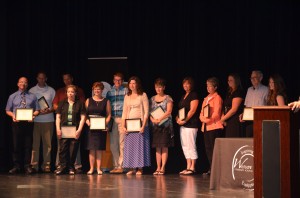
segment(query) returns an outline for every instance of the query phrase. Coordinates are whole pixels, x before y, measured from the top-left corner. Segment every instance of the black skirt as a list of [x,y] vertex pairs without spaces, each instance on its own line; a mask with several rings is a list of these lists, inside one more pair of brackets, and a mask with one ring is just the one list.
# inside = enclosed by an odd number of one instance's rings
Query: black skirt
[[166,127],[164,126],[160,126],[154,125],[156,126],[152,126],[152,138],[153,136],[152,142],[152,146],[153,148],[160,147],[173,147],[174,145],[174,138],[173,127],[170,125]]

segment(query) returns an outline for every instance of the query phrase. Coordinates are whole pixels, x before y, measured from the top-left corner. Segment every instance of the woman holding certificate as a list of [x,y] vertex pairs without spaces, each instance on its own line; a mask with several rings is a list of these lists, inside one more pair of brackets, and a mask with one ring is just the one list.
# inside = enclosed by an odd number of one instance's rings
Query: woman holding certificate
[[195,167],[196,161],[198,157],[196,145],[196,141],[199,123],[198,115],[196,113],[198,107],[199,101],[197,93],[193,91],[194,83],[193,79],[190,77],[185,77],[182,83],[183,88],[185,92],[180,101],[178,106],[179,110],[178,116],[176,117],[176,121],[179,126],[180,124],[180,138],[183,151],[186,161],[187,165],[185,169],[178,174],[185,175],[191,175],[195,174]]
[[75,170],[74,165],[79,145],[79,138],[81,134],[85,121],[86,115],[86,109],[84,103],[76,99],[77,87],[74,85],[68,85],[66,88],[67,98],[60,102],[56,111],[56,127],[57,137],[59,140],[59,164],[55,173],[56,175],[60,175],[68,171],[69,175],[75,175]]
[[156,79],[154,84],[155,86],[155,90],[157,94],[150,99],[150,119],[153,125],[152,130],[153,138],[152,147],[156,148],[156,156],[157,170],[152,174],[157,175],[163,175],[165,172],[165,167],[168,157],[168,147],[174,146],[174,138],[172,119],[171,115],[173,107],[173,99],[168,95],[164,93],[165,88],[165,84],[166,84],[164,79],[159,78]]
[[[217,89],[219,85],[219,80],[215,77],[210,77],[212,78],[208,78],[206,82],[208,95],[204,99],[201,110],[200,117],[199,117],[202,123],[202,126],[201,131],[204,132],[204,140],[207,158],[208,158],[209,164],[211,166],[212,162],[212,158],[214,146],[215,139],[222,136],[223,126],[220,121],[222,113],[222,105],[223,101],[219,94],[218,95]],[[205,174],[210,174],[210,168],[209,168],[208,172]]]
[[148,122],[149,108],[149,103],[147,95],[143,91],[141,86],[141,82],[139,78],[134,76],[129,79],[128,83],[129,87],[128,92],[124,99],[123,111],[122,116],[122,129],[126,134],[124,142],[124,155],[123,168],[127,168],[132,169],[126,173],[128,175],[134,174],[138,175],[142,175],[143,171],[142,167],[149,166],[151,165],[150,156],[150,137],[148,125],[147,120]]
[[104,88],[103,82],[95,82],[92,87],[93,92],[93,96],[87,99],[85,103],[87,112],[87,118],[86,123],[89,127],[87,138],[87,145],[86,149],[89,150],[89,154],[90,170],[86,173],[89,175],[93,174],[95,161],[96,159],[97,173],[98,175],[102,175],[101,166],[101,161],[102,151],[106,149],[107,126],[111,118],[111,108],[110,103],[108,99],[102,97],[102,93]]

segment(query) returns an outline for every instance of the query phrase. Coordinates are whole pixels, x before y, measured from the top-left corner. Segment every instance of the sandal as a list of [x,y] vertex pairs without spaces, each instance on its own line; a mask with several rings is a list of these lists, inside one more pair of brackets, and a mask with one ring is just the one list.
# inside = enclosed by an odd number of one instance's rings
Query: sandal
[[157,175],[161,172],[157,170],[153,173],[153,175]]
[[102,175],[104,173],[100,170],[98,171],[97,172],[98,175]]
[[142,175],[143,174],[143,170],[139,169],[136,173],[136,175]]
[[189,169],[186,169],[184,170],[179,173],[180,175],[184,175],[188,170]]
[[132,170],[130,171],[129,171],[125,174],[128,175],[133,175],[134,173],[134,171]]
[[89,171],[88,170],[87,175],[92,175],[94,171]]
[[195,175],[195,171],[193,170],[189,169],[183,174],[186,175]]
[[164,175],[165,173],[165,171],[160,171],[159,170],[158,175]]

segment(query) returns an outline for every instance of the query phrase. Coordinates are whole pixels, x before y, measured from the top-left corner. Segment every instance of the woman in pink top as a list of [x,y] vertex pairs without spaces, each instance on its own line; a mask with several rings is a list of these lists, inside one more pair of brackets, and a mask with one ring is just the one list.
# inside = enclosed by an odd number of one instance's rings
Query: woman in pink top
[[[206,82],[208,95],[204,99],[203,103],[202,104],[202,108],[199,119],[201,120],[202,124],[202,126],[201,131],[204,132],[204,139],[206,151],[206,154],[210,165],[211,167],[212,161],[212,157],[214,146],[215,139],[222,136],[221,135],[223,130],[223,126],[220,120],[221,119],[222,111],[222,105],[223,101],[219,94],[217,93],[217,89],[219,84],[219,80],[215,77],[210,77]],[[210,167],[207,173],[204,174],[210,174]]]

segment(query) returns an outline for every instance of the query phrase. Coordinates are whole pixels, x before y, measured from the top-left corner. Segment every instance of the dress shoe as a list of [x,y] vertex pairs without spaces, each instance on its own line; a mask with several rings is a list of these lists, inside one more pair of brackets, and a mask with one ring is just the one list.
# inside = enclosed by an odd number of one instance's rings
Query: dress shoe
[[81,174],[82,173],[82,169],[81,168],[77,168],[77,170],[76,168],[74,172],[77,174]]
[[61,175],[65,173],[65,168],[59,168],[55,170],[55,174],[57,175]]
[[9,174],[15,174],[20,172],[20,169],[16,167],[12,168],[10,171],[9,169]]
[[31,174],[36,173],[36,170],[30,166],[26,167],[25,168],[25,173],[27,174]]
[[115,174],[119,174],[123,173],[123,169],[121,168],[116,168],[111,171],[110,172],[110,173]]
[[69,175],[75,175],[75,169],[71,168],[69,171]]
[[46,173],[50,173],[51,172],[51,168],[49,166],[45,166],[42,171],[42,172]]
[[210,175],[211,174],[210,169],[209,171],[203,173],[202,175],[206,176],[204,175]]

